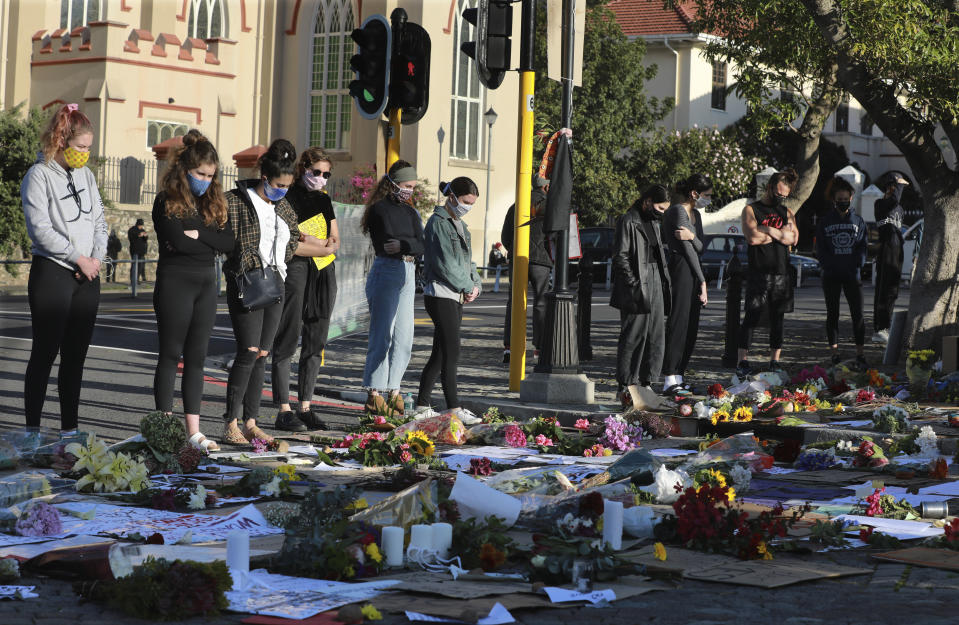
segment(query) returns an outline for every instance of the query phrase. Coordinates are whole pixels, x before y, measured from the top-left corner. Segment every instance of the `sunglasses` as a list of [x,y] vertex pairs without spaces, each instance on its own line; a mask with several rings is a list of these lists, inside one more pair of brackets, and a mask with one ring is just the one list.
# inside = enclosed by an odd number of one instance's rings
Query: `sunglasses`
[[318,169],[311,170],[307,170],[315,177],[322,177],[325,179],[329,179],[331,176],[331,171],[322,171]]

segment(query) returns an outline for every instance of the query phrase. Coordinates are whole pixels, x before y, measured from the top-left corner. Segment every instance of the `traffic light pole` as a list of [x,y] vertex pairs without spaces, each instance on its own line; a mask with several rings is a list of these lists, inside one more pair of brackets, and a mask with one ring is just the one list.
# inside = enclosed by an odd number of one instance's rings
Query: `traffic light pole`
[[400,144],[401,126],[402,108],[391,109],[389,118],[386,166],[387,171],[399,158]]
[[517,175],[514,220],[514,241],[511,253],[512,273],[510,282],[512,298],[510,344],[511,349],[509,387],[512,392],[520,391],[521,382],[525,376],[525,361],[528,275],[529,265],[529,231],[534,121],[533,107],[534,87],[534,58],[535,14],[534,0],[522,0],[520,62],[519,126],[517,148]]

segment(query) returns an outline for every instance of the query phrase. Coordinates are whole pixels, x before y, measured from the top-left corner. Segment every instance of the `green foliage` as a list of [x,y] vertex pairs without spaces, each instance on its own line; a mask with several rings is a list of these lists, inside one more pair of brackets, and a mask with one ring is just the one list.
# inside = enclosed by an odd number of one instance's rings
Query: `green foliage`
[[[656,75],[657,68],[644,66],[645,42],[641,39],[627,40],[610,10],[600,2],[587,7],[583,55],[582,87],[574,88],[572,115],[574,168],[576,180],[573,190],[573,205],[578,208],[581,226],[605,224],[626,210],[638,197],[639,187],[628,166],[640,145],[642,134],[653,129],[656,122],[662,119],[673,106],[672,98],[663,101],[646,96],[644,85]],[[537,29],[535,66],[540,69],[536,79],[536,127],[555,131],[561,127],[562,85],[546,77],[545,5],[540,2]]]
[[[0,258],[29,253],[30,243],[26,228],[20,196],[20,184],[28,169],[36,162],[40,144],[40,137],[48,115],[35,106],[24,115],[22,104],[10,109],[0,111]],[[16,275],[16,265],[5,265],[5,269],[10,273]]]
[[826,546],[841,547],[849,544],[845,534],[845,527],[842,521],[836,521],[832,522],[817,520],[811,528],[811,532],[810,541],[822,544]]
[[474,519],[455,521],[453,525],[453,547],[456,555],[460,556],[463,568],[470,570],[481,567],[485,570],[493,570],[503,563],[508,557],[514,541],[506,534],[508,528],[500,518],[494,516],[486,517],[485,523]]
[[181,419],[173,415],[159,411],[154,411],[145,416],[140,423],[140,431],[153,451],[160,454],[171,454],[179,451],[186,441],[186,431]]

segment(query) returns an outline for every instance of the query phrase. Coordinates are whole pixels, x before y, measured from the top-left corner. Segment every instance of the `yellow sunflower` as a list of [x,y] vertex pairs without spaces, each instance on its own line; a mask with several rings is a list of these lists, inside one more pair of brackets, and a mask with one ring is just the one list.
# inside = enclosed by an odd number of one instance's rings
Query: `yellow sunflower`
[[425,432],[418,430],[412,430],[406,434],[405,442],[410,445],[410,449],[416,454],[427,457],[431,457],[435,450],[434,444],[429,438]]
[[711,416],[711,424],[715,425],[722,422],[726,422],[730,420],[730,415],[725,409],[715,410]]
[[747,422],[752,420],[753,416],[752,409],[746,406],[741,406],[734,412],[733,419],[740,422]]

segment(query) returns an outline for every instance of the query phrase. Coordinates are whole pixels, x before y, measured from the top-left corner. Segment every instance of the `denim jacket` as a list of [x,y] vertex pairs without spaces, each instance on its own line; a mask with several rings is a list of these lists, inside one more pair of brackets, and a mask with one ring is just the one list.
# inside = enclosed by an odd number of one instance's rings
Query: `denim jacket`
[[469,294],[474,287],[481,288],[480,278],[471,259],[471,240],[468,228],[461,219],[462,236],[444,206],[438,206],[428,221],[424,230],[424,277],[427,282],[439,282],[460,293]]

